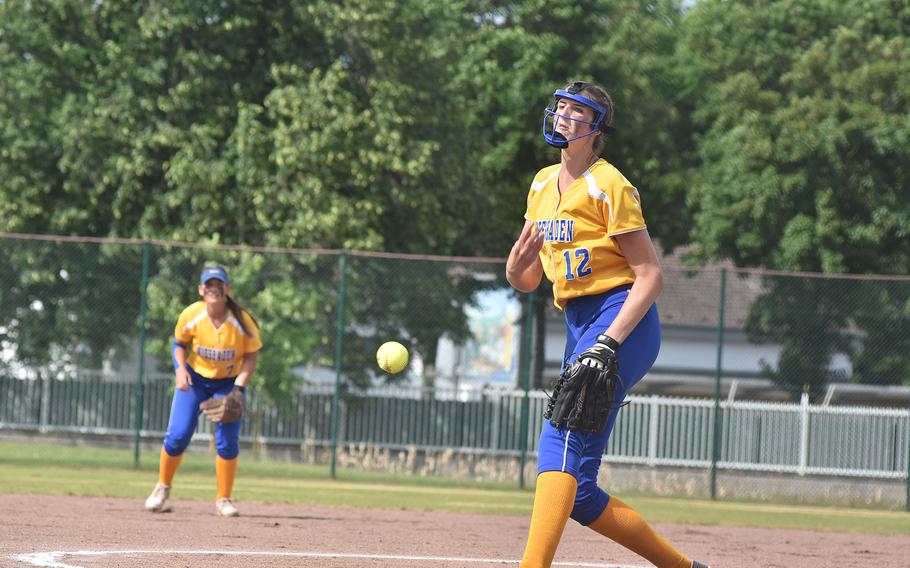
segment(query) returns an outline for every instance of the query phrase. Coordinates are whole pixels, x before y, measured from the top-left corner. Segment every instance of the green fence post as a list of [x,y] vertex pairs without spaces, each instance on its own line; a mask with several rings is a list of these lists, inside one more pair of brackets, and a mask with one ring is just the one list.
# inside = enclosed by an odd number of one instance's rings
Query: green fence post
[[527,296],[525,313],[526,315],[522,330],[522,341],[521,354],[522,364],[520,364],[521,373],[520,380],[523,393],[521,412],[520,436],[519,485],[523,490],[526,486],[525,473],[525,468],[527,457],[527,442],[529,427],[529,395],[532,358],[531,350],[534,316],[534,299],[535,291],[532,290]]
[[138,355],[138,371],[136,393],[136,418],[134,448],[134,467],[138,468],[140,464],[140,454],[141,432],[143,419],[144,391],[145,351],[144,347],[147,312],[147,291],[149,278],[150,258],[150,243],[144,242],[143,247],[141,292],[139,326]]
[[725,300],[727,275],[726,268],[721,268],[720,295],[718,321],[717,343],[715,377],[713,441],[710,487],[712,501],[717,499],[717,464],[719,460],[720,448],[721,417],[720,398],[721,389],[722,365],[725,319]]
[[340,280],[339,285],[338,320],[336,342],[335,365],[336,376],[332,408],[331,437],[331,465],[330,469],[332,478],[336,478],[336,466],[339,425],[340,401],[342,370],[342,361],[344,340],[345,312],[347,253],[343,250],[339,259]]

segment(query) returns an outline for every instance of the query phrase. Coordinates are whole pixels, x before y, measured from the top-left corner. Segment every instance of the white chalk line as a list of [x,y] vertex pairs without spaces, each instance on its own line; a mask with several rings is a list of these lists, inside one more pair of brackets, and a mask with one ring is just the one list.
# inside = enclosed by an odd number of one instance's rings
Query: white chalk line
[[[328,558],[351,559],[386,560],[425,562],[455,562],[485,564],[517,565],[519,560],[438,556],[422,556],[344,553],[296,552],[197,550],[77,550],[75,551],[57,551],[39,552],[11,555],[11,559],[33,566],[48,568],[83,568],[77,565],[65,563],[63,559],[70,556],[97,556],[112,555],[127,556],[150,555],[212,555],[235,556],[261,556],[307,558]],[[646,568],[646,566],[576,562],[556,561],[551,565],[582,568]]]

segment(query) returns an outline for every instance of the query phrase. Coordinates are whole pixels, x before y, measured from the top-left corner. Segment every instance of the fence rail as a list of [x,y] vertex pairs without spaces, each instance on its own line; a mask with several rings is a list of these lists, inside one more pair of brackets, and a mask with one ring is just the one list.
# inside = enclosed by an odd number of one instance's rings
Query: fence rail
[[[910,411],[860,407],[829,407],[810,404],[806,396],[800,403],[722,402],[718,469],[807,475],[812,474],[901,480],[907,477],[910,442]],[[514,456],[523,452],[534,455],[546,397],[542,392],[529,392],[529,424],[523,430],[521,422],[524,391],[493,389],[468,392],[449,389],[376,388],[361,392],[349,392],[340,400],[339,443],[384,449],[411,448],[430,450],[447,449],[493,455]],[[46,376],[38,379],[0,378],[0,429],[133,435],[135,431],[135,381],[93,379],[57,380]],[[620,415],[603,460],[608,463],[709,468],[713,466],[714,401],[656,396],[632,396]],[[252,395],[241,438],[263,444],[297,442],[331,445],[333,386],[309,386],[283,404],[268,404]],[[141,437],[162,437],[166,428],[172,382],[170,376],[152,377],[145,384]],[[200,418],[199,438],[211,436],[208,423]]]

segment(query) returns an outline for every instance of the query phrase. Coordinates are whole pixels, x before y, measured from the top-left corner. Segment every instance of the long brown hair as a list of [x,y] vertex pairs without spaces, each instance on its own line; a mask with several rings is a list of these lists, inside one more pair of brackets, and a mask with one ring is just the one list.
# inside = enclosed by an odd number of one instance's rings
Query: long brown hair
[[243,315],[244,311],[247,314],[257,327],[259,326],[258,322],[252,314],[238,303],[228,294],[226,297],[226,303],[228,308],[238,322],[241,328],[246,335],[252,335],[251,331],[247,326],[244,320]]

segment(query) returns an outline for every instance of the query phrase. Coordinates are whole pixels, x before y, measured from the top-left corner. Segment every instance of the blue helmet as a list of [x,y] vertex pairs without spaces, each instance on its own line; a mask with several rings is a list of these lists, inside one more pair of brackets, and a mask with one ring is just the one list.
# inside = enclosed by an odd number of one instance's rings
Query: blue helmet
[[[608,134],[614,132],[613,128],[604,123],[608,109],[602,105],[586,97],[577,94],[592,84],[581,82],[574,82],[566,90],[559,89],[554,92],[554,100],[545,110],[543,121],[543,137],[548,145],[558,148],[567,148],[569,142],[593,135],[598,132]],[[558,114],[556,108],[558,101],[564,98],[580,103],[594,110],[595,112],[594,120],[590,122]],[[562,119],[591,125],[592,129],[589,133],[569,139],[556,130],[559,123]]]

